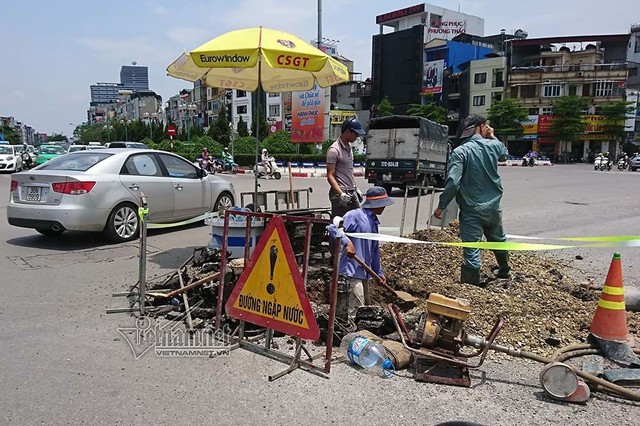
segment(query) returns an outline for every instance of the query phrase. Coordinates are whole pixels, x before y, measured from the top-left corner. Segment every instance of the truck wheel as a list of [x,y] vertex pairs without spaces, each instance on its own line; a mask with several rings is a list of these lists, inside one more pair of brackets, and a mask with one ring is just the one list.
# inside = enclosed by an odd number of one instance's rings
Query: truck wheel
[[382,186],[385,190],[388,196],[390,196],[393,188],[393,186],[389,185],[382,185]]

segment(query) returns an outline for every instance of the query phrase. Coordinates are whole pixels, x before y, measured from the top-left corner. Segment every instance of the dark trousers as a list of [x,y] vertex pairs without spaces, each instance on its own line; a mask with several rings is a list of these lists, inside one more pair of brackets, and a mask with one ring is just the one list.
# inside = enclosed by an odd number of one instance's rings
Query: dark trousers
[[360,204],[356,190],[350,190],[344,191],[348,194],[352,196],[352,200],[350,202],[346,203],[340,200],[340,197],[332,188],[329,192],[329,199],[331,203],[331,218],[338,216],[344,216],[348,211],[359,208]]

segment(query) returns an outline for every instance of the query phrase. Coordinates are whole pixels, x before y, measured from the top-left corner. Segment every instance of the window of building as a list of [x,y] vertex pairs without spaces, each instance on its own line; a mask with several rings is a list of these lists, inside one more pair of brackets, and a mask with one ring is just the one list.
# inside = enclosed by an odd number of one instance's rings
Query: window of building
[[502,100],[502,93],[498,93],[496,92],[492,94],[492,105],[493,105],[497,102],[503,101]]
[[538,108],[529,108],[528,110],[528,114],[531,115],[538,115],[539,113],[539,112]]
[[635,38],[635,47],[634,52],[636,53],[640,53],[640,35],[637,35]]
[[599,81],[595,83],[595,96],[598,97],[605,97],[612,96],[613,92],[613,82],[611,81]]
[[559,97],[561,94],[561,85],[559,84],[548,84],[543,86],[543,97]]
[[248,110],[248,106],[246,105],[239,105],[236,110],[237,112],[237,114],[247,114]]
[[486,73],[476,73],[474,76],[474,84],[482,84],[486,83],[486,79],[487,75]]
[[630,77],[637,76],[638,74],[638,68],[629,68],[628,71],[628,76]]
[[268,97],[276,97],[280,96],[280,93],[273,93],[269,92],[268,95]]
[[527,98],[534,98],[536,95],[536,86],[534,85],[526,85],[524,86],[520,86],[520,98],[526,99]]
[[553,113],[553,107],[543,107],[542,110],[541,115],[552,115]]
[[247,96],[247,92],[242,90],[237,90],[236,93],[236,98],[243,98]]
[[504,87],[503,71],[495,71],[493,77],[493,87]]
[[486,102],[485,97],[486,99],[485,95],[481,95],[479,96],[474,96],[473,99],[473,106],[484,106]]
[[575,85],[569,85],[569,89],[568,92],[569,96],[576,96],[577,94],[577,86]]
[[269,117],[279,117],[280,115],[280,105],[278,104],[272,104],[274,105],[269,105]]

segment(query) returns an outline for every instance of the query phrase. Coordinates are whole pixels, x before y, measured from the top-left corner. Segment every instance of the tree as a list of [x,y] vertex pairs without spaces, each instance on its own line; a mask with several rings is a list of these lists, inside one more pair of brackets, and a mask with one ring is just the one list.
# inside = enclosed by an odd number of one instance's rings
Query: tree
[[604,116],[605,124],[605,132],[611,136],[616,142],[621,142],[625,132],[624,128],[625,126],[625,121],[627,118],[627,114],[631,114],[635,115],[635,107],[633,103],[629,103],[625,101],[618,101],[613,103],[604,105],[602,107],[602,115]]
[[561,96],[553,103],[553,112],[556,117],[551,124],[550,132],[556,135],[563,141],[574,141],[578,139],[578,135],[584,133],[587,127],[587,123],[582,118],[592,101],[590,98],[577,96]]
[[60,141],[68,142],[68,137],[65,135],[53,133],[48,139],[49,142],[53,142]]
[[394,108],[391,104],[387,96],[386,98],[386,95],[384,99],[379,102],[377,109],[377,113],[378,117],[382,117],[394,115]]
[[223,106],[220,110],[218,116],[216,120],[209,128],[208,134],[213,140],[218,142],[224,146],[229,146],[231,139],[231,130],[229,124],[225,107]]
[[499,134],[505,137],[512,136],[521,135],[523,132],[522,122],[528,119],[528,110],[517,100],[512,98],[508,98],[497,102],[488,109],[488,118],[492,126],[496,131]]
[[407,112],[410,116],[417,116],[425,118],[440,124],[444,124],[446,121],[446,109],[440,106],[436,103],[431,95],[425,97],[425,104],[411,104]]
[[106,123],[95,123],[93,124],[84,124],[78,127],[78,133],[79,135],[78,140],[83,144],[88,144],[88,142],[97,141],[102,142],[106,141],[103,139],[106,128]]
[[240,116],[237,125],[237,132],[239,137],[246,137],[250,136],[248,131],[247,122],[244,121],[241,115]]
[[261,144],[261,148],[266,148],[270,154],[277,154],[296,153],[296,146],[291,141],[291,136],[288,132],[282,131],[276,131],[263,140]]
[[17,145],[16,144],[21,144],[21,136],[19,132],[11,127],[2,125],[1,127],[0,125],[0,132],[3,136],[5,141],[7,141],[11,144]]
[[241,137],[237,138],[234,142],[234,147],[235,153],[240,154],[255,154],[256,144],[256,138],[249,136]]
[[269,125],[265,119],[264,111],[261,111],[259,115],[259,120],[254,113],[251,128],[251,136],[256,137],[256,130],[257,130],[256,126],[258,122],[260,123],[259,132],[259,138],[262,142],[268,135]]

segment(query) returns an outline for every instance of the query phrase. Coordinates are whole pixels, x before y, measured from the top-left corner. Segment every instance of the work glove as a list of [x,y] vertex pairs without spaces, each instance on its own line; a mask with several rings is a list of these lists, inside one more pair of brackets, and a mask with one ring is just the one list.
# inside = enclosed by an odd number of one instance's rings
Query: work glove
[[352,196],[346,193],[347,192],[342,192],[339,197],[340,202],[346,204],[350,203],[352,200]]

